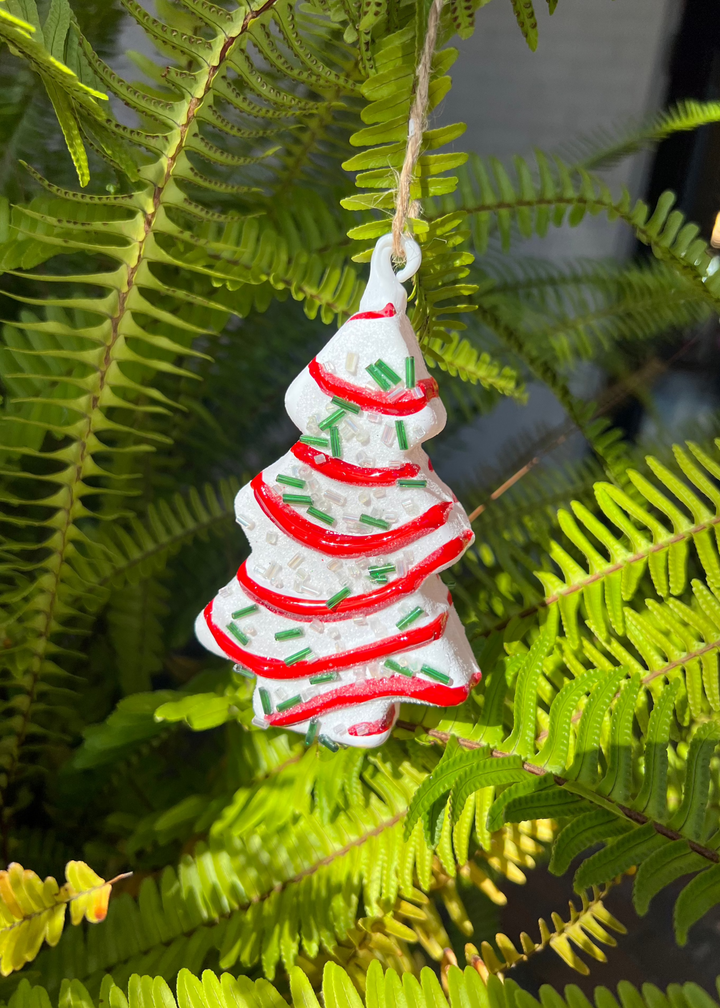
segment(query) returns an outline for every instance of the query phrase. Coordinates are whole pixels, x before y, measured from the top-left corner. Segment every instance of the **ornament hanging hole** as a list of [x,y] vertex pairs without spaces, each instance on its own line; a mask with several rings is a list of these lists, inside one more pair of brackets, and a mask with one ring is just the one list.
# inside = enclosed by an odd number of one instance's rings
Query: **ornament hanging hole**
[[370,264],[370,274],[367,286],[360,303],[360,312],[375,311],[382,311],[388,304],[392,304],[398,313],[404,313],[407,301],[407,292],[402,285],[418,271],[422,260],[421,248],[411,236],[405,234],[402,239],[406,257],[404,266],[396,273],[392,261],[393,237],[389,233],[378,240],[373,251]]

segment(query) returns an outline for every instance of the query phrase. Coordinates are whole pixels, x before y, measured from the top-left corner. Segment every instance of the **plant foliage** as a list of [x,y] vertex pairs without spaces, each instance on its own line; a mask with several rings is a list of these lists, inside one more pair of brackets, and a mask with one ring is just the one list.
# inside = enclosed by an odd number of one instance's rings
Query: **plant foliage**
[[[530,382],[543,382],[566,411],[562,429],[540,433],[505,472],[462,490],[478,539],[449,577],[484,679],[458,710],[404,709],[393,738],[379,751],[329,751],[254,724],[247,679],[193,644],[192,621],[202,602],[235,570],[244,547],[233,529],[233,495],[292,436],[281,406],[284,389],[333,326],[356,310],[372,245],[389,227],[429,5],[405,0],[158,0],[96,11],[89,0],[4,0],[0,9],[3,161],[0,165],[1,592],[0,881],[2,994],[11,1008],[108,1004],[202,1008],[206,1005],[400,1006],[537,1008],[509,974],[549,946],[569,968],[585,974],[626,929],[612,914],[613,888],[631,885],[637,912],[681,878],[674,914],[678,942],[720,899],[720,679],[720,459],[714,430],[643,456],[610,421],[613,405],[646,391],[663,367],[662,347],[688,340],[720,309],[720,274],[703,238],[666,192],[653,208],[606,183],[602,169],[643,146],[720,119],[718,103],[686,103],[620,135],[592,137],[560,155],[541,151],[508,165],[457,150],[464,128],[432,117],[450,88],[455,36],[470,37],[483,0],[445,0],[431,73],[429,122],[412,187],[412,230],[424,253],[409,301],[412,323],[450,411],[450,436],[508,396],[522,405]],[[521,242],[599,213],[629,229],[652,255],[634,263],[576,262],[557,267],[522,257]],[[516,885],[548,858],[551,873],[572,875],[577,899],[529,934],[505,935],[496,916]],[[668,991],[620,985],[622,1008],[711,1008],[711,998],[691,983]],[[572,371],[589,359],[604,369],[611,388],[594,403],[573,392]],[[539,465],[555,446],[580,433],[587,455],[564,470]],[[539,31],[531,0],[511,0],[519,27],[533,50]],[[118,53],[125,26],[144,35],[143,52]],[[542,1008],[566,1003],[558,992],[542,988]],[[576,987],[567,987],[569,1008],[590,1005]],[[108,877],[135,873],[114,891],[88,864]],[[599,987],[596,1008],[616,1007],[614,996]]]

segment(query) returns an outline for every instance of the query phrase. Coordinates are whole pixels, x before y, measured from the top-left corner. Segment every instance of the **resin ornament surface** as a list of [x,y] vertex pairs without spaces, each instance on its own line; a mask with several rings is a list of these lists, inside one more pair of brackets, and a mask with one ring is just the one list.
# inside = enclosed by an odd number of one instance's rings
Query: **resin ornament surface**
[[397,276],[391,266],[391,236],[379,240],[371,262],[370,279],[357,314],[353,315],[287,389],[286,411],[303,434],[290,450],[241,489],[235,500],[236,516],[253,550],[238,572],[197,618],[196,635],[209,650],[231,659],[257,679],[253,700],[257,724],[290,728],[329,745],[372,747],[382,744],[391,732],[402,701],[447,706],[461,704],[481,675],[440,572],[457,561],[474,539],[466,513],[450,489],[435,474],[421,444],[443,429],[447,415],[405,312],[407,294],[401,283],[420,267],[420,249],[412,239],[406,239],[407,266]]

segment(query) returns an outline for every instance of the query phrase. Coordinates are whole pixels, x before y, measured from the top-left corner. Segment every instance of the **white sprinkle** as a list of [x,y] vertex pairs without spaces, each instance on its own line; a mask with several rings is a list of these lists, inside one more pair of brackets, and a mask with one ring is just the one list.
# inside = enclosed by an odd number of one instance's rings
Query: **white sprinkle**
[[381,440],[387,447],[393,446],[395,442],[395,429],[386,424],[383,428],[381,436]]
[[337,559],[333,559],[327,566],[329,571],[336,571],[342,568],[343,564],[341,560]]
[[382,418],[380,414],[373,413],[367,412],[367,419],[370,423],[377,424],[381,422]]
[[397,522],[399,516],[397,512],[393,511],[384,512],[382,516],[385,521],[391,524]]
[[282,565],[276,562],[270,564],[265,573],[266,578],[271,581],[277,577],[281,573],[282,569]]
[[333,374],[336,373],[336,368],[333,362],[327,362],[322,365],[326,371]]
[[269,726],[267,721],[263,718],[256,716],[252,720],[252,725],[260,728],[266,731]]
[[252,637],[256,636],[257,632],[257,629],[253,626],[247,626],[247,624],[244,628],[245,632]]
[[233,590],[231,585],[226,585],[219,589],[218,595],[222,597],[227,597],[231,595]]
[[255,526],[255,522],[246,516],[241,514],[237,514],[236,519],[237,523],[242,527],[248,530],[252,530]]
[[271,545],[276,545],[278,540],[277,533],[271,531],[266,534],[266,542]]
[[328,631],[329,637],[336,641],[340,639],[341,635],[338,630],[332,627]]
[[324,455],[318,454],[314,456],[314,461],[317,466],[323,464],[327,461],[327,457]]
[[364,490],[359,493],[358,498],[360,503],[364,505],[370,504],[371,500],[370,493],[366,490]]
[[405,499],[400,502],[403,508],[408,515],[413,516],[418,514],[418,508],[416,502],[412,500]]
[[386,495],[386,490],[383,488],[378,488],[373,491],[373,496],[377,499],[383,499]]
[[303,594],[310,595],[314,597],[318,597],[321,593],[317,590],[313,588],[308,585],[302,584],[298,590]]
[[396,572],[398,577],[404,577],[408,571],[408,567],[407,563],[404,559],[400,558],[395,561]]
[[331,502],[340,506],[345,505],[347,498],[336,492],[331,490],[325,490],[325,497]]
[[310,629],[319,634],[324,633],[324,625],[319,619],[314,619],[309,625],[309,629]]
[[354,352],[348,352],[346,356],[345,368],[348,373],[352,375],[356,375],[358,362],[358,354]]
[[367,626],[367,619],[363,616],[353,618],[353,621],[356,625],[361,626]]
[[293,557],[288,563],[289,567],[294,570],[302,564],[304,558],[302,554],[298,553],[293,556]]

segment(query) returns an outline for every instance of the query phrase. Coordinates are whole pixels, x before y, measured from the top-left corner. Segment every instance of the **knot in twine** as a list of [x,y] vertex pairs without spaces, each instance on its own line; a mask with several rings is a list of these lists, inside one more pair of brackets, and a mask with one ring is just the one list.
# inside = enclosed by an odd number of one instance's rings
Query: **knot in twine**
[[417,217],[421,209],[418,201],[411,200],[411,186],[421,149],[423,134],[427,124],[427,112],[432,60],[437,40],[441,12],[444,0],[433,0],[429,11],[426,35],[416,74],[416,84],[415,95],[409,118],[407,147],[403,164],[399,175],[395,203],[395,212],[392,224],[393,246],[393,258],[402,263],[406,258],[402,238],[405,231],[408,217]]

